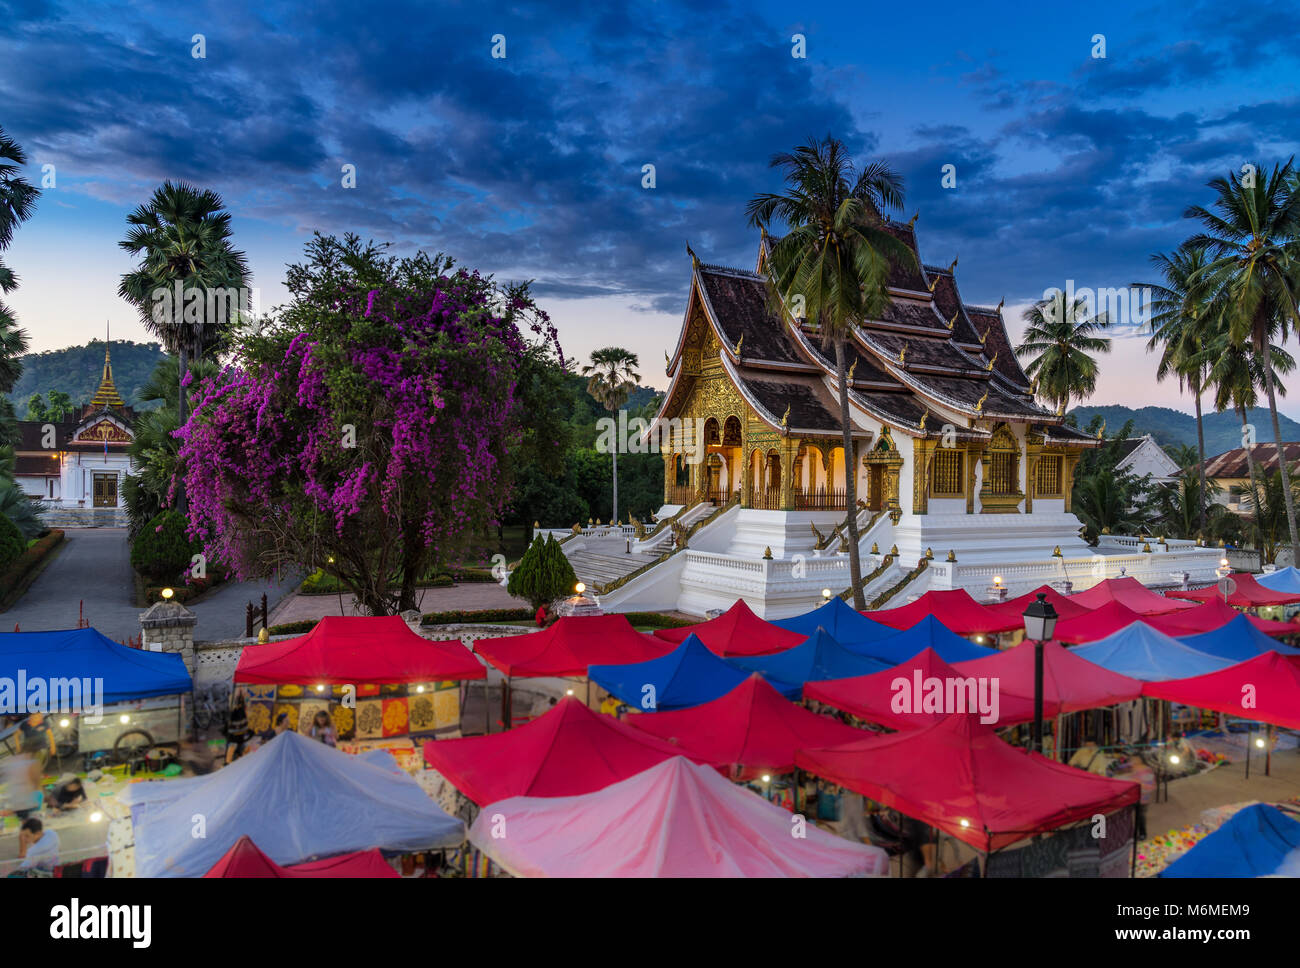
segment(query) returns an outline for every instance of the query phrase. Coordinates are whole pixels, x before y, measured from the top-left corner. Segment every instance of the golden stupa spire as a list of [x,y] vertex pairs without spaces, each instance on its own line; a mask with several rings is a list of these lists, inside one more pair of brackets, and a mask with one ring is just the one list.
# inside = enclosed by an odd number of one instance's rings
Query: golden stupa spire
[[116,388],[112,376],[111,359],[108,338],[108,328],[106,323],[105,359],[101,381],[99,386],[91,400],[91,405],[96,408],[111,407],[124,407],[125,403]]

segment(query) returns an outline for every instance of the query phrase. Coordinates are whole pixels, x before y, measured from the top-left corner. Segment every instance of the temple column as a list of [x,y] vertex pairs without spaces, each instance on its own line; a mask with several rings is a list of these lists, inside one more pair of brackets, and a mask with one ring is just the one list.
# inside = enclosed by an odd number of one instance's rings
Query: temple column
[[928,513],[928,498],[930,467],[930,459],[934,450],[934,443],[928,440],[920,438],[913,438],[913,513],[920,515]]
[[752,503],[752,491],[753,487],[752,472],[753,448],[747,445],[742,445],[741,494],[740,506],[744,508],[750,507]]
[[664,468],[664,504],[672,503],[672,489],[676,483],[676,454],[668,450],[668,452],[661,452]]
[[781,476],[780,485],[780,501],[783,510],[793,510],[795,485],[793,479],[794,473],[795,455],[799,446],[799,441],[786,439],[779,454]]
[[1063,467],[1062,491],[1064,500],[1064,509],[1067,513],[1072,511],[1072,490],[1074,471],[1081,456],[1078,452],[1064,455],[1062,463]]

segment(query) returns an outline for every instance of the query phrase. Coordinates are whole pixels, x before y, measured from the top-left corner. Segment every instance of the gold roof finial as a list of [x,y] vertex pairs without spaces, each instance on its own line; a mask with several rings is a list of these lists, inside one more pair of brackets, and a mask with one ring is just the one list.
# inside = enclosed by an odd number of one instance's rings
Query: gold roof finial
[[933,293],[936,289],[939,277],[936,275],[933,280],[929,283],[928,288],[928,292]]
[[853,363],[850,367],[847,374],[847,382],[851,384],[854,378],[854,373],[859,358],[855,358]]
[[908,345],[905,341],[900,350],[898,358],[898,362],[901,364],[905,363],[905,359]]
[[993,370],[994,364],[996,360],[999,352],[995,350],[995,352],[992,357],[987,364],[986,369],[990,372]]
[[688,242],[687,243],[686,248],[694,267],[698,267],[700,264],[698,257]]
[[1104,435],[1105,429],[1105,419],[1103,418],[1102,422],[1097,432],[1096,437],[1097,440],[1102,440]]
[[976,412],[982,412],[984,404],[986,401],[989,394],[987,388],[982,397],[980,398],[975,407]]
[[791,406],[788,405],[786,410],[781,419],[781,426],[784,427],[788,426],[788,420],[791,410]]
[[991,330],[991,326],[986,329],[984,333],[980,338],[980,342],[981,346],[984,346]]
[[947,327],[950,331],[954,329],[956,322],[960,313],[960,309],[956,310],[951,319],[947,323]]
[[1005,297],[1002,297],[999,302],[996,308],[995,312],[1000,315],[1002,309],[1005,301]]
[[666,367],[671,367],[671,359],[669,355],[665,349],[664,354]]
[[947,273],[952,274],[956,267],[958,263],[958,257],[954,257],[954,259],[948,268]]
[[926,428],[926,424],[928,417],[928,410],[924,410],[918,425],[920,430],[924,431]]
[[914,228],[915,225],[919,217],[919,209],[912,217],[908,223],[908,228]]
[[744,334],[742,333],[736,345],[735,349],[735,353],[739,358],[743,346]]

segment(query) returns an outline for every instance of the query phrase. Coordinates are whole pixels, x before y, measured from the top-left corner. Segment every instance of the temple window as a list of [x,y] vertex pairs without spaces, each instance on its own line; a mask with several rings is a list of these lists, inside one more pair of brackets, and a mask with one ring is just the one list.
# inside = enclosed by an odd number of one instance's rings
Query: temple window
[[964,493],[964,451],[952,448],[940,448],[935,454],[933,460],[930,492],[933,497],[961,497]]
[[1036,491],[1038,495],[1048,497],[1058,497],[1062,495],[1062,456],[1044,456],[1039,459],[1036,469]]

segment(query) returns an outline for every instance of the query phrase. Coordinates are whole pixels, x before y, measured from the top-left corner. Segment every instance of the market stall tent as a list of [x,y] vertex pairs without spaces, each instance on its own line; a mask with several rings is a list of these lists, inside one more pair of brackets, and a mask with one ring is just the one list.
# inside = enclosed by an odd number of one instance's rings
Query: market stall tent
[[378,849],[356,852],[325,859],[287,866],[277,864],[256,846],[248,835],[243,835],[203,877],[212,878],[394,878],[401,877],[392,866],[386,862]]
[[[589,668],[588,678],[640,713],[688,708],[717,699],[745,681],[749,674],[708,649],[693,633],[667,655],[646,662],[618,665],[594,665]],[[800,683],[781,683],[782,693],[796,699],[800,692]]]
[[1112,635],[1136,622],[1144,621],[1148,617],[1117,601],[1107,601],[1086,614],[1075,618],[1058,622],[1054,637],[1061,642],[1071,644],[1094,641]]
[[1165,868],[1158,876],[1171,878],[1192,877],[1233,877],[1244,878],[1278,876],[1294,877],[1300,874],[1300,822],[1270,804],[1257,803],[1241,809],[1222,825]]
[[[1177,636],[1192,635],[1215,630],[1244,614],[1217,597],[1191,609],[1166,615],[1148,616],[1143,620],[1153,627],[1167,634]],[[1247,620],[1258,630],[1272,636],[1284,636],[1300,633],[1300,625],[1261,618],[1257,616],[1246,614]]]
[[542,631],[515,636],[477,639],[474,650],[507,677],[584,677],[590,665],[618,664],[642,662],[667,654],[668,648],[652,637],[636,632],[623,614],[562,617]]
[[1288,566],[1269,573],[1262,574],[1256,579],[1259,584],[1271,590],[1292,593],[1300,593],[1300,570],[1293,566]]
[[959,635],[992,634],[1024,627],[1021,615],[1013,616],[977,603],[965,589],[927,591],[916,600],[900,607],[869,612],[867,616],[874,621],[900,630],[910,628],[927,617],[938,617],[948,629]]
[[997,614],[1008,619],[1014,618],[1023,625],[1023,615],[1028,606],[1037,600],[1037,596],[1041,593],[1057,612],[1058,619],[1062,621],[1080,616],[1090,611],[1089,607],[1077,603],[1072,596],[1064,595],[1049,585],[1044,584],[1033,590],[1015,598],[985,606],[989,612]]
[[609,715],[595,713],[574,697],[566,697],[547,713],[518,729],[485,736],[427,742],[422,746],[426,762],[468,798],[481,806],[514,796],[557,797],[589,793],[626,778],[683,752],[676,746],[630,726]]
[[934,649],[945,662],[957,662],[980,658],[993,654],[995,650],[975,644],[952,631],[934,616],[928,616],[909,628],[890,637],[854,646],[854,650],[892,666],[907,660],[928,648]]
[[693,633],[711,650],[721,656],[760,655],[777,652],[798,645],[806,636],[765,621],[754,614],[742,598],[721,615],[708,621],[681,628],[655,630],[654,635],[667,642],[679,643]]
[[1162,614],[1192,607],[1188,602],[1163,596],[1149,589],[1135,578],[1127,577],[1105,579],[1087,590],[1070,596],[1073,603],[1091,608],[1099,608],[1109,602],[1117,602],[1142,615]]
[[865,642],[895,634],[897,629],[874,621],[856,610],[841,598],[833,596],[828,602],[807,613],[771,623],[781,628],[804,635],[812,635],[821,627],[841,643]]
[[796,754],[797,766],[937,828],[983,852],[992,851],[1025,838],[1138,803],[1140,784],[1099,777],[1011,746],[999,739],[992,726],[980,724],[974,716],[953,715],[922,729],[879,736],[835,748],[802,750]]
[[282,642],[243,648],[234,676],[236,682],[267,684],[303,684],[410,683],[485,679],[486,669],[460,641],[432,641],[419,636],[400,616],[325,616],[307,634]]
[[1287,655],[1300,655],[1300,650],[1283,644],[1256,628],[1244,614],[1215,630],[1197,635],[1179,637],[1184,644],[1196,650],[1238,662],[1272,651]]
[[706,764],[730,769],[734,777],[749,779],[764,773],[785,773],[794,770],[794,751],[805,746],[820,747],[855,741],[863,736],[863,732],[829,717],[815,714],[784,698],[756,672],[725,696],[691,709],[628,717],[627,724],[678,746],[681,751]]
[[[1084,710],[1102,708],[1133,700],[1141,696],[1142,682],[1091,662],[1054,641],[1043,642],[1043,694],[1045,715],[1054,716]],[[984,659],[955,664],[954,668],[963,676],[997,680],[1002,699],[1012,695],[1034,701],[1036,649],[1035,643],[1028,641]],[[1003,715],[1001,725],[1010,725],[1016,721]]]
[[[412,778],[359,759],[290,731],[279,735],[256,751],[209,775],[163,782],[130,784],[119,796],[130,809],[134,838],[135,874],[141,877],[198,877],[211,869],[242,835],[249,835],[276,864],[291,865],[322,857],[374,848],[410,852],[458,846],[464,839],[464,824],[441,810]],[[203,817],[205,837],[194,836],[195,816]]]
[[[888,670],[856,678],[806,683],[804,689],[805,698],[822,702],[866,720],[897,730],[912,730],[938,723],[956,711],[955,702],[962,701],[967,712],[978,712],[980,704],[979,683],[964,683],[965,677],[929,647],[918,654]],[[1033,700],[998,694],[998,720],[1016,722],[1030,721],[1034,715]],[[985,706],[991,705],[992,691],[986,688]]]
[[1199,651],[1139,620],[1109,636],[1071,649],[1072,653],[1106,669],[1143,681],[1158,681],[1198,676],[1228,667],[1234,661]]
[[1225,597],[1216,586],[1196,590],[1171,592],[1179,598],[1202,602],[1218,599],[1230,605],[1244,608],[1290,604],[1300,602],[1300,592],[1291,592],[1262,585],[1250,573],[1235,573],[1226,577],[1233,583],[1234,590]]
[[[192,680],[179,653],[146,651],[117,644],[93,628],[53,631],[0,633],[0,680],[12,683],[17,692],[12,698],[14,706],[7,706],[0,692],[0,713],[23,712],[34,695],[29,684],[41,683],[43,693],[48,683],[69,680],[78,687],[72,705],[88,708],[97,703],[111,703],[192,692]],[[89,687],[90,695],[80,696],[82,685]],[[54,698],[44,694],[42,704]]]
[[1220,712],[1250,721],[1262,722],[1291,729],[1300,729],[1300,665],[1273,650],[1250,659],[1197,677],[1146,683],[1143,690],[1144,696],[1169,700],[1202,709]]
[[[512,797],[481,813],[469,832],[471,842],[509,874],[526,877],[816,877],[883,876],[888,870],[888,856],[878,848],[840,838],[808,823],[802,837],[792,837],[791,814],[709,769],[678,756],[591,794],[553,798]],[[493,815],[507,817],[508,837],[493,837]]]
[[775,685],[793,684],[801,687],[806,681],[836,679],[867,675],[890,667],[888,663],[850,650],[841,644],[824,629],[818,628],[808,639],[796,647],[772,655],[751,657],[736,657],[729,661],[743,669],[759,673]]

